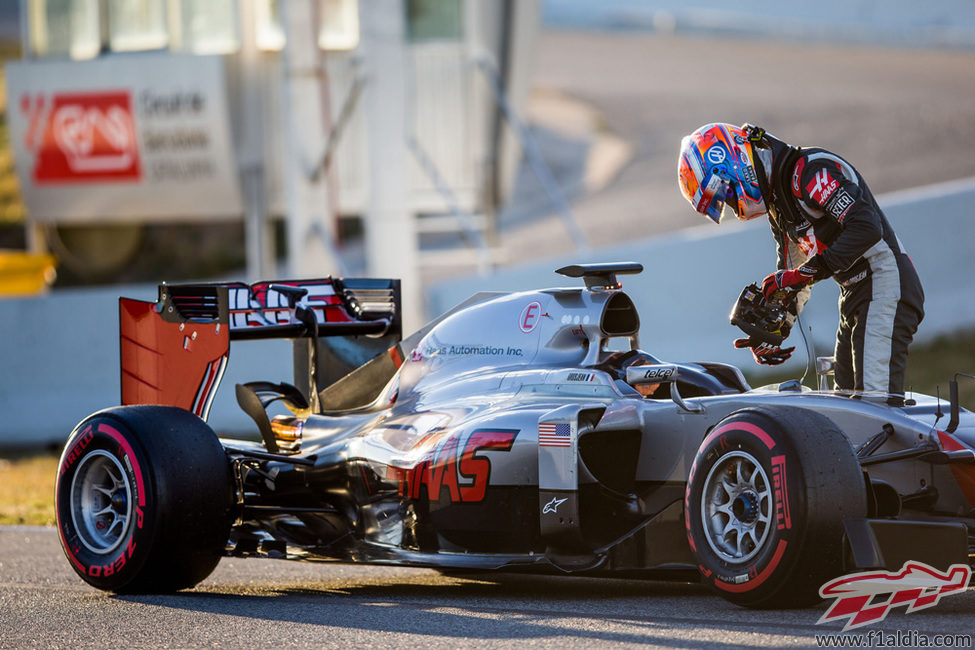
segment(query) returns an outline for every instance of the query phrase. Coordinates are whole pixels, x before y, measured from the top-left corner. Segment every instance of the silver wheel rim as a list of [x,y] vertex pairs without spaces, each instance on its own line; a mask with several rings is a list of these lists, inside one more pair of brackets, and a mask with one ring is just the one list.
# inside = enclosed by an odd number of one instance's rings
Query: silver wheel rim
[[771,528],[772,506],[771,485],[765,472],[754,457],[744,451],[733,451],[722,456],[711,469],[706,479],[701,499],[701,515],[704,532],[711,550],[726,562],[736,564],[747,562],[761,550]]
[[132,499],[134,491],[128,476],[118,458],[103,450],[93,450],[82,459],[72,480],[70,496],[70,511],[74,527],[83,546],[90,551],[99,554],[108,554],[115,550],[127,536],[131,522]]

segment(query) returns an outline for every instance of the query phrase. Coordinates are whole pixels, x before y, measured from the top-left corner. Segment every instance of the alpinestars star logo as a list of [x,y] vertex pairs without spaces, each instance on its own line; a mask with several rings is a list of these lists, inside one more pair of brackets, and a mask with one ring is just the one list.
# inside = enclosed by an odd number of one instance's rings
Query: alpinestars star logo
[[962,593],[966,590],[972,571],[968,565],[958,564],[950,566],[947,572],[942,572],[924,563],[908,560],[899,572],[871,571],[846,575],[824,584],[818,592],[823,599],[837,599],[816,623],[820,624],[836,620],[848,619],[843,629],[845,631],[884,620],[892,608],[905,605],[910,613],[936,605],[943,596]]
[[566,498],[559,499],[554,497],[551,501],[544,505],[543,510],[542,509],[543,514],[552,513],[557,514],[558,507],[568,499]]

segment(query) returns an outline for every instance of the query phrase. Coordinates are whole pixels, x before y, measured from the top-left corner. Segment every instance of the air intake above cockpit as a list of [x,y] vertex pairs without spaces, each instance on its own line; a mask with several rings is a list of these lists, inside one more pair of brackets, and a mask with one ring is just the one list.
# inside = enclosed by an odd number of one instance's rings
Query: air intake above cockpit
[[643,265],[635,262],[614,262],[610,263],[580,264],[566,266],[556,270],[556,273],[569,277],[577,278],[583,277],[587,289],[606,290],[619,289],[623,285],[616,279],[616,274],[637,274],[643,272]]

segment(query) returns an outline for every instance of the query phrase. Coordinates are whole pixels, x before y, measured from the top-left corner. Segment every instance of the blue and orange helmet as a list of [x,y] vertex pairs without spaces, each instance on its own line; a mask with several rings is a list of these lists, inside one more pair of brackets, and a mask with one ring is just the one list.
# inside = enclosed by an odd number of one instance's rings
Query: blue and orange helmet
[[725,205],[741,220],[749,220],[767,213],[767,208],[760,189],[755,169],[756,162],[754,148],[743,129],[726,123],[712,123],[701,127],[682,139],[678,168],[678,177],[681,193],[698,212],[719,224]]

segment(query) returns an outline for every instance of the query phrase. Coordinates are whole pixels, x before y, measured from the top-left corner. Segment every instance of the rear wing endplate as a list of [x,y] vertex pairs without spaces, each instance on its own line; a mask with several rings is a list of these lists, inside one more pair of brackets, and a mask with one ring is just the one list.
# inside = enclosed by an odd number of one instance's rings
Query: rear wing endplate
[[320,376],[344,374],[375,355],[375,348],[397,343],[401,338],[401,301],[399,280],[384,279],[327,279],[261,282],[250,285],[239,283],[160,284],[156,302],[120,298],[121,404],[161,404],[179,406],[205,419],[229,359],[231,340],[290,339],[307,340],[317,335],[317,346],[330,337],[367,337],[351,346],[363,348],[363,354],[349,354],[347,344],[341,362],[348,366]]

